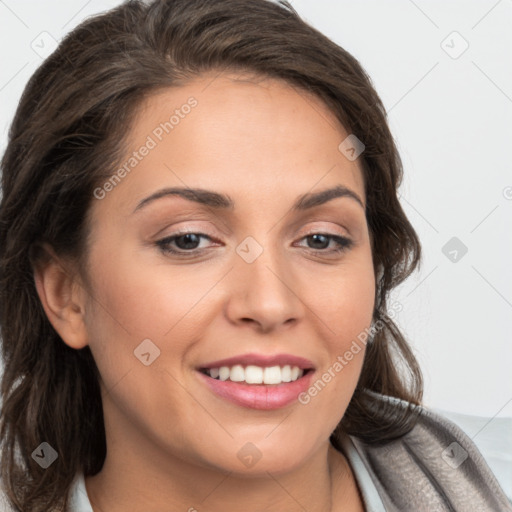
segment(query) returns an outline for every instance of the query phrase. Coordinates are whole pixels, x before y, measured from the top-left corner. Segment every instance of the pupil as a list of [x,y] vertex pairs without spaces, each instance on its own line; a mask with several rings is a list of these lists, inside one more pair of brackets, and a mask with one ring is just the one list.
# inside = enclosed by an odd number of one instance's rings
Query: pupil
[[[190,234],[185,234],[177,238],[176,241],[177,245],[182,249],[191,249],[195,248],[193,244],[197,244],[199,237],[198,236],[192,233],[188,233]],[[181,240],[185,240],[185,244],[177,243]],[[192,244],[192,247],[189,245]],[[192,241],[189,240],[192,239]]]
[[[318,234],[314,234],[316,235],[311,235],[311,239],[312,237],[314,242],[318,242],[319,238],[323,240],[323,245],[322,242],[320,239],[320,244],[325,246],[326,241],[328,243],[327,237],[324,235]],[[317,246],[316,248],[318,248]]]

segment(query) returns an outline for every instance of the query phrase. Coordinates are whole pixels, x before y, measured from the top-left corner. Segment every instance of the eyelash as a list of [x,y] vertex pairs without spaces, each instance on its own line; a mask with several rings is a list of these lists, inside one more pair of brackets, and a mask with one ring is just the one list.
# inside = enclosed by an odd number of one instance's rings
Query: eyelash
[[[191,234],[197,235],[201,238],[205,238],[213,240],[213,238],[203,233],[190,231],[178,232],[155,242],[155,243],[164,254],[172,254],[180,257],[184,257],[192,255],[198,255],[207,249],[176,250],[170,248],[169,244],[181,237]],[[343,236],[320,232],[312,232],[304,236],[301,240],[318,235],[326,237],[338,244],[337,248],[329,250],[321,249],[310,249],[310,251],[328,254],[338,254],[349,250],[353,245],[353,241]]]

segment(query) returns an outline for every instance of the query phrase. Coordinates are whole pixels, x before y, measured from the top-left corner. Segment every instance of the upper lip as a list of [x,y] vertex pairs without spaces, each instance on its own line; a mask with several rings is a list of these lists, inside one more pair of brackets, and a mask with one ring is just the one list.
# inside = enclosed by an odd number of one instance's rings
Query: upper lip
[[284,353],[271,355],[252,353],[248,353],[224,359],[218,360],[201,365],[199,368],[204,369],[219,368],[223,366],[246,365],[252,365],[264,367],[279,366],[286,366],[284,365],[296,366],[303,370],[308,369],[314,369],[313,363],[309,360],[302,357]]

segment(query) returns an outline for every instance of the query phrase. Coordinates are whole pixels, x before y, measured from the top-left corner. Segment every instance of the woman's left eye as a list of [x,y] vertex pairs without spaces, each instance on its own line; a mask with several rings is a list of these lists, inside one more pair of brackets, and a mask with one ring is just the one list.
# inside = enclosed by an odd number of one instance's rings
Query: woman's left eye
[[[178,233],[157,241],[156,245],[165,253],[175,254],[179,256],[185,256],[203,252],[204,248],[198,248],[201,239],[214,240],[210,236],[203,233],[187,232],[185,233]],[[338,245],[336,247],[326,251],[326,247],[308,247],[314,251],[326,253],[340,253],[352,247],[353,241],[344,236],[318,232],[320,233],[311,233],[303,237],[301,240],[312,240],[313,244],[317,244],[328,247],[332,240]],[[174,243],[178,250],[170,245]]]
[[327,251],[321,249],[313,247],[312,249],[322,252],[329,253],[339,253],[347,250],[351,248],[353,244],[352,240],[344,236],[325,233],[311,233],[302,238],[304,239],[312,239],[313,243],[319,243],[320,245],[324,245],[326,241],[329,246],[330,241],[334,241],[338,245],[335,247]]

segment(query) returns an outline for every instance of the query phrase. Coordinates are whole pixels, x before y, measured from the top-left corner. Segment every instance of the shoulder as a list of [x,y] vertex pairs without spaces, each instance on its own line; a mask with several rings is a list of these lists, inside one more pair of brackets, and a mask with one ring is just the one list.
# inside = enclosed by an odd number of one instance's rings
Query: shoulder
[[[406,434],[397,439],[378,445],[366,443],[354,436],[350,437],[385,502],[389,503],[389,510],[444,511],[512,511],[512,506],[484,459],[471,439],[456,425],[447,419],[422,406],[414,406],[417,415],[414,427]],[[376,401],[385,402],[398,413],[411,404],[397,399],[375,394]]]

